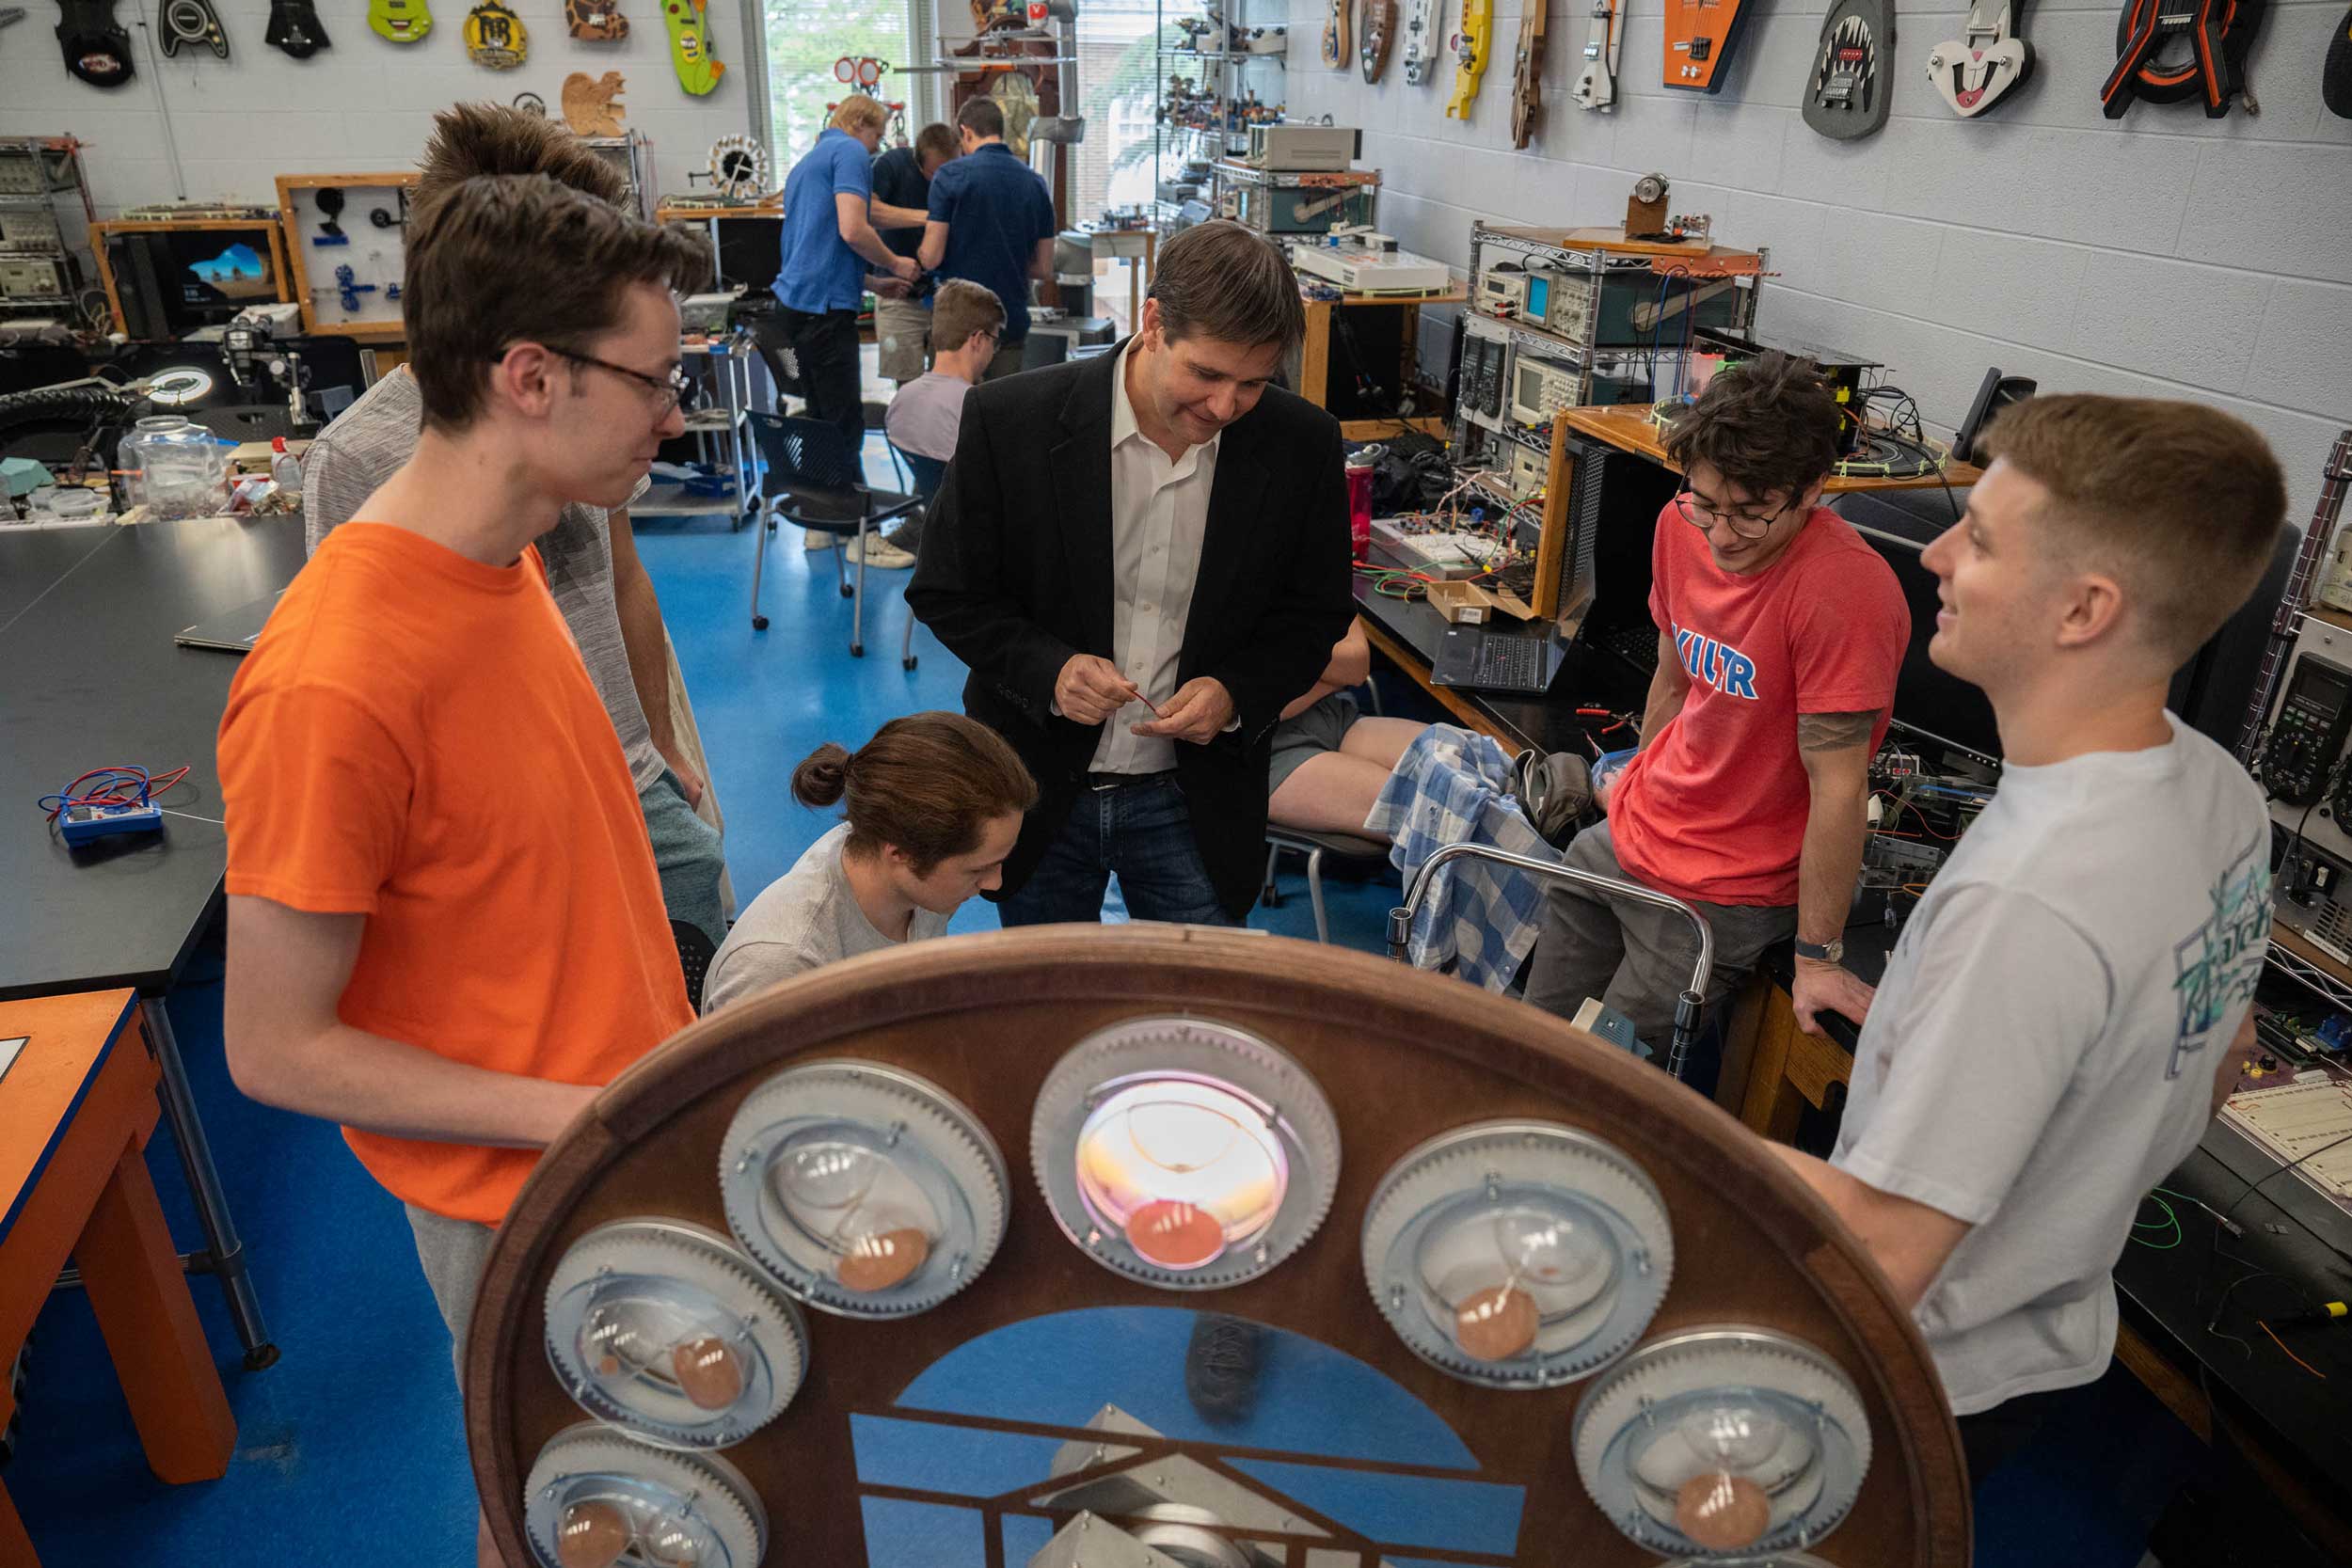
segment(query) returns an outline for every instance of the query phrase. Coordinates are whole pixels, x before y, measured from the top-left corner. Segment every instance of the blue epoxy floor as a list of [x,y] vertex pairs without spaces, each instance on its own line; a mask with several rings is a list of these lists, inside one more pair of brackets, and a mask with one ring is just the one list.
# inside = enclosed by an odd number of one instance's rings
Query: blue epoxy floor
[[[228,1478],[211,1484],[166,1488],[148,1474],[86,1301],[69,1291],[52,1299],[32,1342],[16,1456],[0,1473],[49,1568],[203,1568],[264,1562],[323,1568],[454,1568],[470,1561],[473,1505],[444,1332],[419,1273],[400,1208],[363,1174],[332,1128],[254,1105],[233,1091],[221,1062],[216,946],[171,1004],[177,1027],[282,1361],[265,1373],[245,1373],[217,1289],[199,1277],[194,1291],[240,1423],[239,1452]],[[748,626],[753,536],[715,520],[643,524],[639,545],[661,595],[728,819],[728,853],[743,900],[783,872],[833,818],[789,801],[791,766],[822,739],[856,745],[884,720],[918,707],[958,707],[962,669],[919,629],[917,672],[899,668],[905,572],[869,574],[866,658],[848,657],[849,603],[837,595],[828,557],[805,552],[788,527],[770,543],[763,634]],[[2115,1373],[2085,1399],[2080,1418],[2037,1443],[1989,1485],[1980,1500],[1979,1563],[1992,1567],[2137,1568],[2147,1525],[2196,1456],[2190,1438],[2126,1374]],[[1334,941],[1375,950],[1394,884],[1329,884]],[[197,1234],[166,1132],[149,1155],[178,1236]],[[1303,879],[1293,863],[1281,910],[1257,911],[1252,923],[1293,936],[1312,936]],[[956,920],[956,930],[993,928],[993,911],[977,900]]]

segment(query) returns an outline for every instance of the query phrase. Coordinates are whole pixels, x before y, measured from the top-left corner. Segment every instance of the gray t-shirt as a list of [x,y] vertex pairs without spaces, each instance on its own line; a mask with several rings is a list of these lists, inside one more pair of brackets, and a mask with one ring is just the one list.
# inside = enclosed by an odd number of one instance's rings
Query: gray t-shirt
[[[636,786],[641,792],[659,780],[666,765],[655,745],[631,673],[618,614],[606,512],[575,503],[564,507],[557,525],[535,542],[547,570],[549,589],[623,747]],[[302,460],[307,546],[312,552],[333,528],[352,518],[365,500],[413,455],[421,425],[421,397],[416,382],[404,366],[385,376],[326,426]]]
[[1897,946],[1860,1037],[1848,1106],[1832,1163],[1868,1184],[1973,1225],[1915,1311],[1956,1414],[1974,1414],[2023,1394],[2089,1383],[2105,1371],[2118,1323],[2110,1270],[2126,1243],[2138,1198],[2186,1157],[2208,1122],[2213,1074],[2249,1011],[2270,932],[2269,825],[2261,791],[2224,750],[2174,720],[2169,745],[2005,770],[1997,794],[1933,881]]
[[932,370],[901,388],[893,398],[884,416],[888,439],[904,451],[946,463],[954,457],[964,397],[973,389],[971,382]]
[[[803,853],[791,870],[762,892],[744,911],[714,956],[705,978],[701,1010],[707,1016],[786,979],[834,961],[898,945],[872,924],[857,902],[842,868],[842,856],[850,828],[844,822],[824,834]],[[912,914],[908,942],[945,935],[949,917],[918,909]]]

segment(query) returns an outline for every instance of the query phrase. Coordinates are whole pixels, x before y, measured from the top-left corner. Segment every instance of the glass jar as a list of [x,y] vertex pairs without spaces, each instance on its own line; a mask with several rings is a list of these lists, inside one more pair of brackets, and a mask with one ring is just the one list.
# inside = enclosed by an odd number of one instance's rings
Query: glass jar
[[140,418],[121,451],[132,504],[148,506],[151,519],[168,519],[214,515],[227,511],[230,488],[226,451],[210,433],[179,414]]

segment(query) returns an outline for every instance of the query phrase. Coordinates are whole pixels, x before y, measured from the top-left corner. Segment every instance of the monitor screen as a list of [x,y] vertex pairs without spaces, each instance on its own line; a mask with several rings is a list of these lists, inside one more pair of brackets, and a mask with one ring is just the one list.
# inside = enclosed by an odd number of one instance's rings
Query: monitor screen
[[1853,492],[1831,498],[1831,504],[1892,566],[1911,613],[1911,636],[1899,676],[1893,715],[1900,730],[1925,736],[1998,760],[1999,737],[1991,705],[1979,689],[1934,665],[1928,654],[1940,607],[1936,576],[1922,563],[1921,553],[1953,521],[1956,508],[1965,505],[1966,491],[1938,489],[1901,492]]
[[108,235],[109,257],[130,336],[144,340],[176,338],[199,327],[224,325],[248,306],[288,298],[271,248],[269,226],[257,224],[251,230],[197,229],[129,231]]
[[773,215],[723,217],[717,219],[720,288],[739,285],[752,291],[768,291],[772,287],[781,268],[782,222]]

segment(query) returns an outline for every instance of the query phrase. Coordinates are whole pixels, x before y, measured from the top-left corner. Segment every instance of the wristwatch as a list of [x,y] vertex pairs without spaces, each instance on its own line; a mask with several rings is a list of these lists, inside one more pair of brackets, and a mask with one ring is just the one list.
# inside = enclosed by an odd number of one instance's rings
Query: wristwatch
[[1844,946],[1841,936],[1825,944],[1816,944],[1798,940],[1793,943],[1796,956],[1802,958],[1835,964],[1842,961]]

